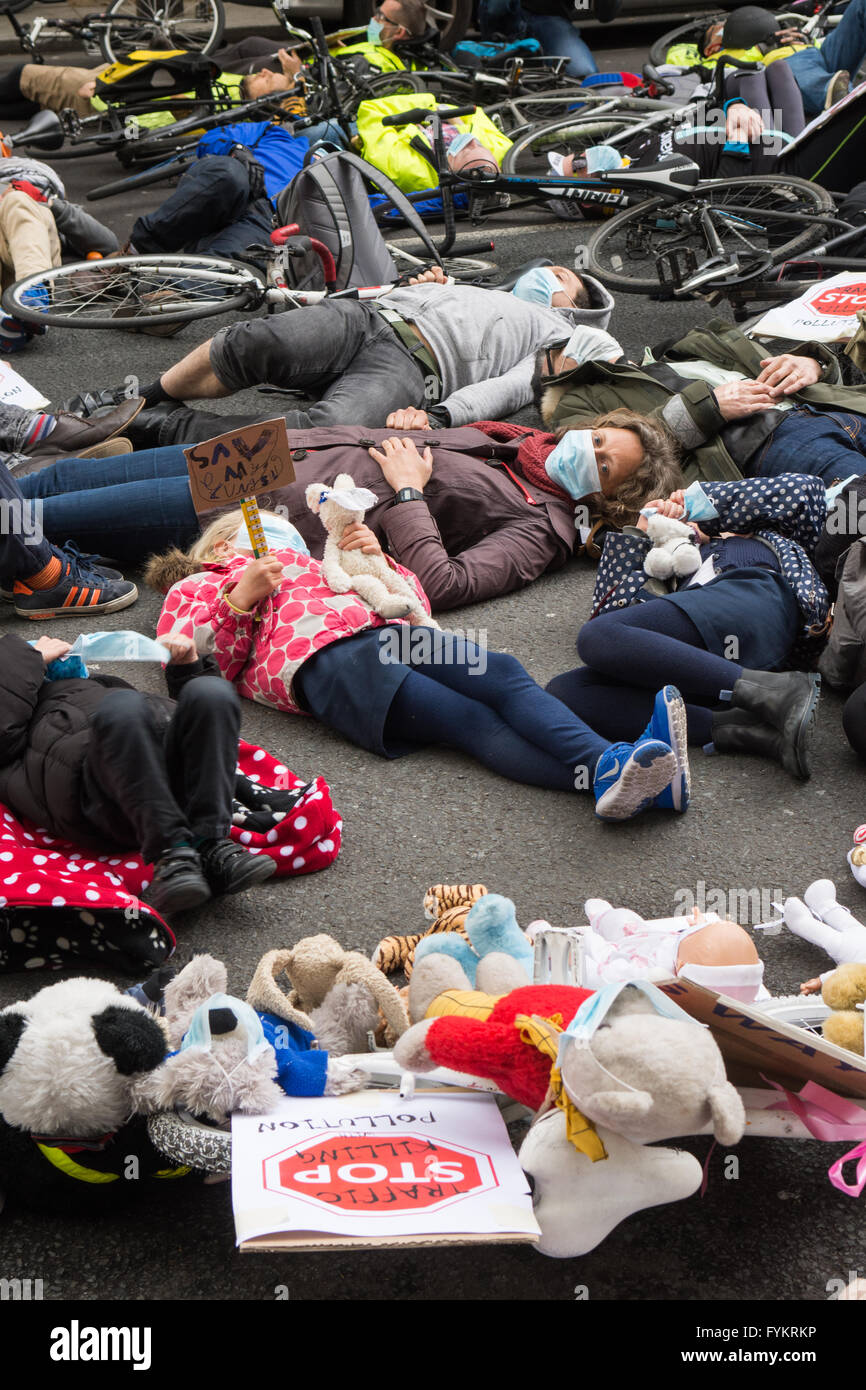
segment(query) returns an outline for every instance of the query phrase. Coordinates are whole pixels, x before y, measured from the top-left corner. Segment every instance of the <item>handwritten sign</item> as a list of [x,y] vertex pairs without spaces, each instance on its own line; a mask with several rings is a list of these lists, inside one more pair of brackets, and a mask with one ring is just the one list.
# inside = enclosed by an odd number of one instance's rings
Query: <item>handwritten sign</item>
[[277,418],[230,431],[185,449],[193,503],[197,511],[203,512],[239,506],[242,500],[287,486],[296,480],[284,419]]
[[396,1094],[370,1090],[339,1097],[317,1099],[287,1098],[277,1111],[262,1117],[232,1116],[232,1185],[238,1241],[242,1248],[289,1248],[299,1245],[411,1244],[487,1240],[533,1241],[538,1233],[527,1185],[495,1102],[489,1094],[428,1092],[405,1101]]

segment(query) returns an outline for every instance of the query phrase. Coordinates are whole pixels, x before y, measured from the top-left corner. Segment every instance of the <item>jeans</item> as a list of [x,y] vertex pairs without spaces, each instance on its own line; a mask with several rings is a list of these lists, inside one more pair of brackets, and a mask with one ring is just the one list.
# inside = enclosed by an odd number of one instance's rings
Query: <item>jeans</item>
[[155,862],[165,850],[186,841],[227,837],[231,821],[241,715],[239,698],[233,686],[217,676],[192,677],[182,688],[172,718],[165,720],[161,705],[137,690],[112,690],[97,708],[91,723],[92,736],[82,770],[82,809],[89,824],[110,843],[139,848],[146,862]]
[[17,482],[4,466],[0,463],[0,583],[10,588],[16,579],[24,580],[37,573],[49,563],[54,553],[38,527],[30,524],[35,521],[34,510],[27,505],[26,496]]
[[806,406],[799,406],[788,413],[750,464],[749,473],[754,476],[771,477],[791,472],[791,458],[796,458],[799,471],[821,477],[828,486],[853,475],[862,476],[866,471],[866,416],[842,411],[816,411]]
[[154,212],[139,218],[133,226],[131,239],[137,251],[147,255],[184,250],[219,255],[234,256],[244,251],[248,245],[268,240],[273,226],[271,203],[265,197],[251,203],[247,168],[239,161],[228,156],[209,156],[196,162],[184,172],[175,190]]
[[809,118],[823,112],[828,82],[835,72],[845,69],[854,77],[866,57],[866,0],[851,0],[837,26],[831,30],[819,49],[812,47],[801,50],[784,60],[793,71],[803,96],[805,113]]
[[[390,412],[411,405],[423,408],[427,402],[424,373],[388,323],[370,304],[344,300],[233,324],[216,333],[209,352],[212,370],[231,393],[265,383],[320,397],[305,409],[288,410],[283,414],[288,428],[323,427],[349,423],[383,427]],[[151,443],[193,443],[262,419],[263,414],[218,416],[181,405],[166,418],[158,417]],[[136,440],[146,439],[147,412],[136,426]]]
[[[200,525],[190,497],[187,466],[181,447],[170,447],[97,460],[76,459],[56,463],[16,481],[21,497],[42,499],[42,524],[46,535],[59,540],[72,535],[85,551],[116,557],[127,564],[176,545],[186,547],[200,535]],[[40,552],[36,549],[29,574],[42,566],[35,563]]]
[[408,644],[411,669],[396,693],[387,720],[386,735],[416,745],[439,744],[462,750],[495,772],[526,784],[573,792],[579,784],[578,773],[583,768],[588,773],[582,788],[588,790],[598,759],[609,745],[559,701],[542,690],[513,655],[487,651],[483,670],[477,661],[478,649],[452,634],[433,631],[430,643]]
[[536,15],[526,13],[528,35],[539,41],[545,54],[568,57],[566,71],[575,78],[583,78],[598,71],[597,65],[589,48],[577,29],[564,16],[550,15]]

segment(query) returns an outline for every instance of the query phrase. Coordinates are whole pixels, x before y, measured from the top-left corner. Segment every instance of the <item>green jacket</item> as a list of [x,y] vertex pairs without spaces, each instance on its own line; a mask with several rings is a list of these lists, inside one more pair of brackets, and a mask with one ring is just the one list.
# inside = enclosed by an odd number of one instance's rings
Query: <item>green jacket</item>
[[[700,479],[727,481],[744,476],[719,434],[724,427],[739,426],[744,436],[749,430],[749,419],[727,423],[720,412],[711,388],[703,381],[684,382],[682,390],[675,390],[633,363],[611,363],[587,362],[565,379],[547,388],[542,400],[542,414],[548,429],[573,426],[620,407],[661,418],[686,451],[683,468],[688,483]],[[729,370],[739,370],[752,379],[761,372],[761,360],[776,353],[753,342],[734,326],[721,319],[713,319],[705,326],[693,329],[665,350],[658,360],[660,364],[674,360],[702,360]],[[839,362],[826,345],[809,343],[794,348],[800,355],[815,357],[824,367],[824,380],[795,394],[794,401],[866,414],[866,386],[842,386]]]

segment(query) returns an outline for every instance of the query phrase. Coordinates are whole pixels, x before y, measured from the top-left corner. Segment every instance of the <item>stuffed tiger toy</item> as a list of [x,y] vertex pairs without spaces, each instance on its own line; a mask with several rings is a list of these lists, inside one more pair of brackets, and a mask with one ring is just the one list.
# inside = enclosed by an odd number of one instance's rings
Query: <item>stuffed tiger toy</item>
[[425,931],[403,936],[389,936],[380,941],[372,960],[387,976],[402,970],[407,978],[411,977],[416,946],[427,935],[448,931],[457,931],[465,937],[463,926],[469,910],[478,899],[487,894],[487,888],[481,884],[461,884],[453,885],[437,884],[427,890],[424,899],[424,913],[432,925]]

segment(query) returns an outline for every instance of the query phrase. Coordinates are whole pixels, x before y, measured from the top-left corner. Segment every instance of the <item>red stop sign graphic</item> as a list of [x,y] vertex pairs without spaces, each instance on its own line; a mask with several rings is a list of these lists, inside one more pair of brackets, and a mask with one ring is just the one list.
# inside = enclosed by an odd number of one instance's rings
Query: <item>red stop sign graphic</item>
[[499,1185],[489,1158],[450,1141],[446,1143],[392,1130],[386,1135],[325,1133],[312,1136],[293,1148],[282,1150],[263,1161],[264,1187],[349,1215],[353,1214],[366,1216],[435,1209]]
[[809,301],[810,307],[817,313],[847,317],[854,317],[859,310],[866,309],[866,282],[857,282],[852,284],[830,288],[820,293]]

